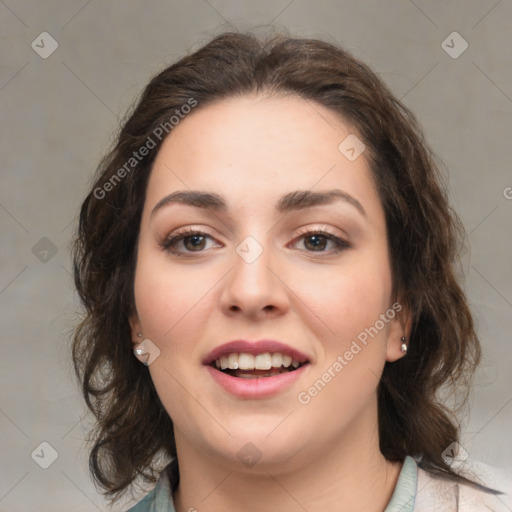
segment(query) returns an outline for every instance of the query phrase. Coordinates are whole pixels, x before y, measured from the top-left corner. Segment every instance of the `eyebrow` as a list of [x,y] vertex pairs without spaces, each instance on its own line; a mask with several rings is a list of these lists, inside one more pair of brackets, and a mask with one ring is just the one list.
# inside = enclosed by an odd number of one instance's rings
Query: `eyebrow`
[[[305,190],[299,190],[288,193],[281,197],[276,204],[276,211],[282,213],[318,206],[331,204],[336,201],[343,201],[355,207],[363,217],[367,216],[366,212],[361,203],[351,195],[339,189],[327,190],[329,191],[316,192]],[[228,208],[226,201],[221,195],[214,193],[199,191],[176,191],[164,197],[156,204],[151,213],[151,218],[158,211],[168,205],[178,203],[196,207],[210,209],[216,212],[226,212]]]

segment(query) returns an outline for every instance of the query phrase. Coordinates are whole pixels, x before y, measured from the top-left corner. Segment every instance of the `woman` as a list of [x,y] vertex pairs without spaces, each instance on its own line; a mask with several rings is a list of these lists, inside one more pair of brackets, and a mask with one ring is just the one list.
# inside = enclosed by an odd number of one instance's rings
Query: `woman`
[[453,413],[439,401],[438,393],[456,385],[466,390],[481,353],[467,301],[455,277],[458,241],[464,230],[449,206],[433,158],[412,113],[397,100],[369,68],[344,51],[321,41],[278,36],[262,41],[250,35],[226,33],[153,77],[120,133],[116,146],[101,164],[96,182],[83,203],[74,254],[76,286],[87,312],[75,335],[73,357],[85,398],[98,420],[90,456],[91,475],[116,500],[136,479],[158,484],[132,511],[325,510],[377,511],[460,510],[502,510],[501,496],[463,468],[464,450],[458,447],[459,428]]

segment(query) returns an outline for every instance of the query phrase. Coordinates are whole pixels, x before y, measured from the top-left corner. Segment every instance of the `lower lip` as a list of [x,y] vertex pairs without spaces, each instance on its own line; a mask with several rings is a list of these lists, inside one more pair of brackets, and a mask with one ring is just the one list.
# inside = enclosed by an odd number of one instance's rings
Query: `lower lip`
[[210,366],[205,366],[216,382],[220,384],[227,392],[240,398],[257,399],[270,397],[279,393],[290,387],[309,367],[308,363],[293,371],[269,377],[254,378],[250,379],[235,377],[224,373]]

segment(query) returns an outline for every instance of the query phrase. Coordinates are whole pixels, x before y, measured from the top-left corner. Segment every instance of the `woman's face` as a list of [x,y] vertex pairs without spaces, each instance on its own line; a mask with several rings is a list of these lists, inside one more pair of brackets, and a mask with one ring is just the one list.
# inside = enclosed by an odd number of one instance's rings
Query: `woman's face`
[[363,150],[350,127],[324,106],[295,97],[246,96],[222,101],[192,112],[174,128],[157,155],[149,180],[141,224],[135,280],[136,315],[131,319],[134,343],[147,338],[155,357],[148,368],[162,402],[174,424],[178,455],[190,450],[235,466],[257,459],[260,465],[304,463],[345,443],[377,436],[376,390],[385,361],[399,359],[404,313],[393,295],[384,213]]

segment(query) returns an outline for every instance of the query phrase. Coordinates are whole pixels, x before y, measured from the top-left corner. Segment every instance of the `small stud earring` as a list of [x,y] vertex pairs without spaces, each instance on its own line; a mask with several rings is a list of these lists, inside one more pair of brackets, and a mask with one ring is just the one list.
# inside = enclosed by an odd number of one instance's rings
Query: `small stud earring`
[[137,333],[137,337],[140,338],[142,337],[142,333]]
[[408,349],[408,347],[406,343],[406,338],[407,337],[403,336],[401,338],[402,345],[401,343],[401,351],[402,353],[406,353]]

